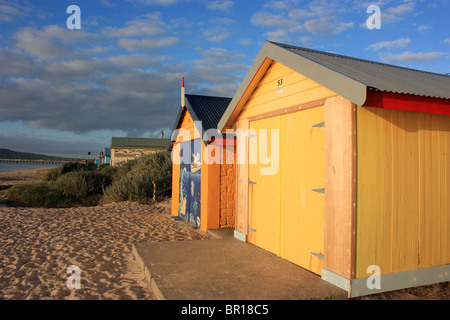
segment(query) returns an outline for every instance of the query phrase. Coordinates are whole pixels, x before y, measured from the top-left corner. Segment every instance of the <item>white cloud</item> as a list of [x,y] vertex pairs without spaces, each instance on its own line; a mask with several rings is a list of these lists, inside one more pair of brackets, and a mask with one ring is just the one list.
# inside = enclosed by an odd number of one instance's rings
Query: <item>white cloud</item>
[[169,6],[177,4],[180,1],[176,0],[127,0],[132,2],[134,2],[133,1],[141,5],[156,5]]
[[234,2],[229,0],[219,0],[215,1],[207,1],[207,6],[206,4],[207,9],[225,11],[229,10],[234,6]]
[[291,10],[288,14],[288,17],[293,20],[303,20],[307,18],[311,18],[315,16],[315,14],[310,11],[303,9],[293,9],[295,10]]
[[158,48],[163,47],[171,46],[179,42],[179,37],[164,37],[156,39],[141,39],[143,40],[124,38],[119,40],[118,43],[119,47],[123,48],[129,51],[152,51]]
[[14,38],[15,38],[17,47],[22,49],[26,52],[32,55],[43,59],[52,58],[59,58],[65,56],[73,56],[73,52],[72,52],[65,47],[59,44],[55,43],[53,39],[51,39],[45,35],[45,33],[39,31],[32,28],[27,28],[22,30],[15,34]]
[[106,58],[106,62],[125,68],[133,67],[154,66],[159,66],[160,62],[165,58],[160,57],[156,57],[142,54],[129,54],[131,55],[126,55],[114,56]]
[[428,30],[432,28],[431,26],[427,25],[420,25],[417,29],[420,33],[424,33],[428,31]]
[[239,40],[239,44],[246,46],[250,45],[251,43],[252,45],[252,40],[248,38],[242,38],[240,39]]
[[206,40],[213,42],[220,42],[230,37],[234,34],[226,28],[222,27],[213,27],[207,29],[203,31],[203,34]]
[[290,37],[288,33],[285,29],[275,29],[277,30],[267,32],[265,33],[267,40],[277,42],[288,42],[290,38]]
[[445,44],[449,44],[450,46],[450,38],[446,38],[448,39],[444,39],[443,41]]
[[245,58],[245,55],[222,48],[215,48],[207,49],[197,48],[197,50],[202,57],[202,58],[191,62],[192,68],[189,79],[189,84],[202,89],[196,91],[196,93],[224,96],[232,96],[241,82],[245,72],[248,70],[248,66],[239,62]]
[[53,14],[45,11],[28,1],[24,2],[22,0],[22,4],[18,1],[0,0],[0,22],[12,22],[23,19],[28,18],[31,14],[34,18],[43,19],[48,17],[53,15]]
[[415,7],[415,1],[408,1],[408,2],[395,6],[387,8],[387,9],[381,11],[386,11],[386,13],[397,16],[403,16],[409,14],[413,12]]
[[292,10],[295,6],[299,4],[299,0],[279,0],[277,1],[270,1],[264,4],[264,8],[267,8],[272,10],[287,11]]
[[16,46],[22,49],[33,56],[45,59],[53,59],[67,57],[73,57],[78,55],[77,51],[81,45],[89,44],[90,42],[99,40],[99,36],[96,34],[86,32],[81,30],[76,32],[54,25],[49,25],[40,30],[32,27],[20,29],[13,37],[16,42]]
[[217,64],[226,61],[245,59],[245,55],[236,53],[233,53],[233,52],[223,48],[211,48],[207,50],[199,48],[196,50],[201,54],[204,59],[210,63],[214,63]]
[[309,43],[312,39],[313,41],[313,38],[308,36],[303,36],[298,39],[303,43]]
[[330,18],[314,19],[310,20],[304,23],[304,26],[307,30],[315,35],[326,36],[330,36],[338,34],[342,32],[347,29],[354,27],[354,22],[348,22],[348,23],[340,21],[333,17],[328,17]]
[[412,42],[409,38],[401,38],[401,39],[390,41],[383,41],[375,43],[366,48],[365,50],[371,50],[378,51],[384,48],[389,48],[387,49],[396,48],[402,48],[406,46]]
[[12,1],[2,1],[4,0],[0,1],[0,22],[10,22],[23,17],[27,16],[30,11],[30,8],[26,6],[22,6],[16,2]]
[[166,25],[161,19],[161,13],[157,12],[152,12],[154,13],[149,13],[142,16],[126,23],[126,27],[119,28],[111,27],[105,27],[102,31],[103,34],[112,37],[122,37],[145,36],[151,36],[165,34],[167,29]]
[[407,51],[400,54],[396,54],[388,55],[383,58],[383,60],[387,61],[414,62],[422,62],[427,61],[434,60],[440,57],[445,54],[442,52],[418,52],[414,53],[414,52]]
[[237,21],[229,18],[219,17],[215,17],[205,21],[199,21],[197,24],[199,30],[206,40],[213,42],[220,42],[231,37],[239,32],[237,28],[238,24]]
[[354,26],[354,22],[348,22],[341,20],[351,9],[345,4],[321,0],[314,0],[307,3],[301,3],[296,0],[284,0],[280,1],[272,1],[264,5],[264,8],[269,8],[273,11],[258,11],[253,14],[251,19],[251,23],[258,26],[266,28],[274,28],[265,33],[266,36],[277,41],[292,41],[299,38],[297,35],[304,32],[305,30],[315,35],[324,36],[330,36],[338,34]]
[[270,12],[260,11],[254,13],[251,18],[251,23],[258,26],[267,27],[281,27],[292,26],[296,23],[285,16],[281,14],[275,14]]
[[98,54],[105,53],[112,49],[112,47],[104,46],[92,46],[94,47],[80,48],[79,47],[79,52],[89,55],[93,55]]
[[383,24],[387,24],[392,23],[403,20],[406,16],[409,16],[414,13],[415,5],[415,1],[410,1],[399,5],[381,9],[381,23]]
[[105,6],[110,8],[114,7],[114,3],[112,2],[110,1],[112,0],[101,0],[101,2],[100,0],[101,4]]

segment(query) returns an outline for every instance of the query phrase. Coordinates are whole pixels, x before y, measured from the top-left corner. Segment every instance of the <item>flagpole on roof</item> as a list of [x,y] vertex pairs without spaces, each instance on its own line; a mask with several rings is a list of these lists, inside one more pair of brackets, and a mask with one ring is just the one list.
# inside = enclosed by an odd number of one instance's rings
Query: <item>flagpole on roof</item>
[[184,80],[184,76],[182,79],[181,96],[181,108],[184,109],[186,105],[185,100],[185,91]]

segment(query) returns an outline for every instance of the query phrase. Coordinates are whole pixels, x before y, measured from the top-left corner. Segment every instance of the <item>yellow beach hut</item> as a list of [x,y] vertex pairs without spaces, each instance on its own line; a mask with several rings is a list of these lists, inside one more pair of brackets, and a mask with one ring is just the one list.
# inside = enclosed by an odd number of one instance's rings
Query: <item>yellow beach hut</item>
[[[237,134],[237,154],[243,161],[237,161],[235,237],[256,245],[319,275],[324,279],[348,291],[351,297],[450,280],[450,157],[450,76],[415,70],[272,42],[266,42],[218,124],[219,131],[235,130]],[[276,169],[269,173],[263,171],[270,166]],[[238,135],[238,129],[247,134]]]

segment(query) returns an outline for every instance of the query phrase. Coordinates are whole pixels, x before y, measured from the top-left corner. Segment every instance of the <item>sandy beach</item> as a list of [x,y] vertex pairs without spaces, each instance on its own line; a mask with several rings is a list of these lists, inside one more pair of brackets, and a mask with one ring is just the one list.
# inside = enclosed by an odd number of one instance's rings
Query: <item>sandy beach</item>
[[[153,295],[131,253],[131,244],[142,241],[181,241],[208,238],[206,234],[193,229],[185,223],[176,221],[170,217],[170,199],[152,206],[125,202],[93,207],[59,208],[46,209],[42,208],[10,207],[0,203],[0,299],[37,299],[41,300],[52,299],[87,299],[91,300],[102,299],[130,299],[134,300],[153,299]],[[18,172],[0,173],[0,184],[5,185],[40,182],[45,170],[32,169]],[[67,273],[67,268],[73,265],[78,266],[80,270],[81,289],[69,290],[67,286],[67,279],[72,275]]]
[[45,174],[50,168],[40,168],[36,169],[32,169],[16,171],[6,172],[0,172],[0,191],[2,186],[6,187],[21,184],[37,183],[42,181],[42,179]]
[[[189,240],[207,238],[206,234],[198,232],[184,223],[173,220],[169,214],[169,201],[152,206],[141,205],[134,203],[116,203],[103,206],[56,209],[46,209],[14,207],[0,207],[0,299],[134,299],[153,299],[152,294],[131,254],[131,244],[140,241],[172,241]],[[77,290],[68,290],[67,285],[67,267],[75,265],[81,269],[81,288]]]

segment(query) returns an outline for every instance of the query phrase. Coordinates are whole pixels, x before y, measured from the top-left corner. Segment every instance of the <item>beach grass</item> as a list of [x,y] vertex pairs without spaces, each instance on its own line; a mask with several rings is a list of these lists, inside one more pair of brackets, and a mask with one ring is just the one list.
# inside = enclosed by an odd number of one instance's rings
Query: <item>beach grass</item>
[[50,183],[43,182],[36,184],[29,184],[17,185],[10,188],[5,192],[5,197],[9,202],[13,202],[19,204],[32,207],[67,207],[73,204],[73,202],[65,196]]
[[74,163],[66,163],[62,166],[48,170],[43,177],[43,182],[37,184],[19,185],[8,189],[5,195],[6,200],[32,207],[61,207],[81,205],[92,206],[114,202],[129,201],[145,204],[150,204],[153,200],[153,181],[172,174],[172,163],[169,153],[162,152],[143,156],[130,162],[120,168],[112,168],[108,166],[97,166],[92,164]]

